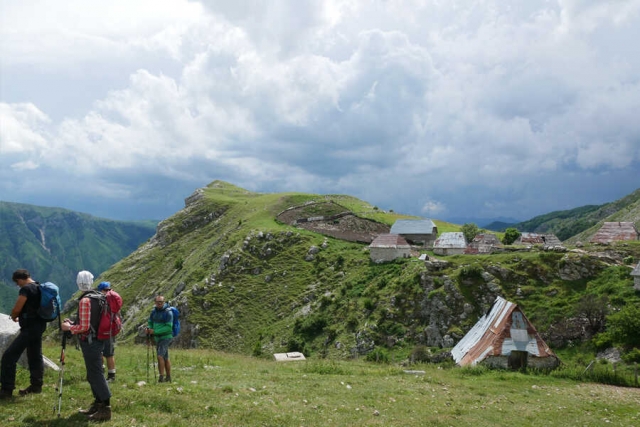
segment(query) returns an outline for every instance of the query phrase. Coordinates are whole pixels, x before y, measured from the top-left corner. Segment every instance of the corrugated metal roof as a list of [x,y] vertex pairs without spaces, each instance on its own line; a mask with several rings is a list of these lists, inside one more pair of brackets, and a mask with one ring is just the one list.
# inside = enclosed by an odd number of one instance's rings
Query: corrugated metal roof
[[507,356],[514,350],[525,351],[537,357],[555,357],[555,355],[538,334],[536,330],[517,305],[498,296],[489,312],[482,316],[472,328],[451,351],[453,357],[456,363],[462,366],[475,365],[489,356]]
[[443,232],[440,236],[434,243],[434,248],[466,248],[467,244],[464,233],[460,232]]
[[615,241],[636,240],[640,240],[640,235],[633,222],[605,222],[595,235],[591,238],[590,242],[595,243],[610,243]]
[[542,244],[552,246],[557,246],[562,244],[560,240],[554,234],[550,233],[540,233],[526,232],[522,232],[518,239],[513,244]]
[[406,240],[403,237],[396,234],[381,234],[376,237],[368,247],[385,248],[410,248],[410,246]]
[[396,234],[432,234],[436,226],[434,222],[429,219],[424,220],[396,220],[396,221],[391,228],[391,233]]
[[541,235],[540,235],[536,233],[526,232],[522,232],[518,239],[513,243],[516,244],[543,244],[544,240]]
[[465,254],[491,253],[492,249],[496,247],[502,247],[502,244],[495,234],[489,233],[481,233],[476,235],[472,241],[470,242],[465,250]]

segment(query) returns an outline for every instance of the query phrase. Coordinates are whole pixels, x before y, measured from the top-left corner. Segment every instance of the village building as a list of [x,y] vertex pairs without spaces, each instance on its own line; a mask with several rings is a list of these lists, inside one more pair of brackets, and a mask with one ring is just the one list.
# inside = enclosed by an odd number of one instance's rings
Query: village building
[[438,231],[437,227],[433,221],[429,219],[424,220],[397,220],[391,227],[390,233],[399,235],[406,239],[409,243],[418,245],[419,243],[425,247],[431,247],[436,239]]
[[438,255],[453,255],[464,254],[467,244],[464,233],[460,232],[444,232],[438,237],[434,243],[433,248],[434,253]]
[[370,258],[373,262],[378,263],[392,261],[399,258],[410,257],[411,247],[407,241],[403,237],[396,234],[381,234],[375,238],[369,246]]
[[498,296],[490,309],[456,345],[451,351],[454,361],[461,366],[474,366],[481,363],[490,367],[517,369],[528,367],[539,368],[556,368],[559,364],[559,359],[542,339],[534,327],[517,305],[506,300]]
[[502,244],[495,234],[491,233],[481,233],[476,235],[472,241],[468,244],[464,252],[466,254],[489,254],[495,251],[494,250],[502,248],[503,246]]
[[602,226],[590,240],[591,243],[608,244],[617,241],[621,241],[640,240],[640,233],[633,222],[605,222]]
[[551,233],[542,233],[522,232],[520,236],[513,243],[513,245],[523,245],[530,246],[534,245],[553,246],[562,246],[562,242],[555,235]]
[[638,262],[638,263],[634,269],[631,273],[631,274],[634,278],[634,289],[636,290],[640,290],[640,262]]

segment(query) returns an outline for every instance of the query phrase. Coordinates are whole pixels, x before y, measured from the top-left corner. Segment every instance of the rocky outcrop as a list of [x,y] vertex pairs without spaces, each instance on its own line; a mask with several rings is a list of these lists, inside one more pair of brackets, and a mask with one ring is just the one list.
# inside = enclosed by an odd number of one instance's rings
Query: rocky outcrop
[[[5,351],[19,332],[20,328],[18,324],[11,319],[10,316],[4,314],[0,314],[0,354],[4,354]],[[45,368],[58,371],[59,367],[52,361],[43,355],[44,364]],[[23,367],[28,368],[27,358],[25,350],[18,363]]]

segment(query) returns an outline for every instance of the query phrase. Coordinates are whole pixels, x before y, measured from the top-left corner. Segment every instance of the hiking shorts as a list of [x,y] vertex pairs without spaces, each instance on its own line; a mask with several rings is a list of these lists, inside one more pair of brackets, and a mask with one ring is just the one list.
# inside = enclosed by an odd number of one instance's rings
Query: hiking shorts
[[172,341],[172,337],[168,339],[164,339],[157,342],[157,356],[162,358],[166,360],[169,360],[169,355],[168,350],[170,345]]
[[114,356],[115,339],[116,338],[112,337],[108,339],[103,341],[103,348],[102,353],[104,357],[110,357]]

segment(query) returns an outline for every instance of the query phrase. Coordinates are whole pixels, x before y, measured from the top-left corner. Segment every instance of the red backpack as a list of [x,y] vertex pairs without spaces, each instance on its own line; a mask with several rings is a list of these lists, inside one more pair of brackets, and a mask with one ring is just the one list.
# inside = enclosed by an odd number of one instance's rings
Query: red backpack
[[117,335],[122,329],[122,319],[120,313],[123,303],[121,296],[116,291],[111,290],[106,293],[105,297],[106,303],[101,306],[100,318],[96,335],[98,340],[106,340]]

